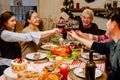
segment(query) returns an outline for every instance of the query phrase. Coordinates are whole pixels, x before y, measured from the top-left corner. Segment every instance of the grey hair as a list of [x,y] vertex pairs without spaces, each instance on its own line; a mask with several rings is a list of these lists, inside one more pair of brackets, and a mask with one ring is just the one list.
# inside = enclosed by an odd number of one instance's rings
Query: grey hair
[[94,13],[93,10],[89,9],[85,9],[82,13],[83,16],[85,13],[90,14],[92,18],[94,17]]

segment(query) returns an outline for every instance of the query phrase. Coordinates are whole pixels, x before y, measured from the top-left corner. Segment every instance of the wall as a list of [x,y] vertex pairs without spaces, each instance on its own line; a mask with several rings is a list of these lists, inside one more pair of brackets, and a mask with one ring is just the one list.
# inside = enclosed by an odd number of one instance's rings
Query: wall
[[[50,0],[39,0],[39,6],[40,6],[38,11],[39,11],[41,19],[42,18],[50,18],[54,20],[56,23],[58,19],[60,14],[60,10],[63,6],[63,4],[64,0],[54,0],[54,2]],[[93,8],[94,7],[99,7],[103,8],[104,6],[103,2],[104,4],[106,0],[95,0],[95,2],[88,3],[84,0],[74,0],[75,3],[79,2],[81,7],[84,6],[89,6]],[[98,24],[99,28],[102,29],[106,30],[106,24],[107,20],[105,18],[95,17],[94,20],[94,22]],[[80,13],[72,13],[75,15],[80,15]],[[102,4],[97,4],[100,3]]]
[[0,13],[4,12],[2,11],[10,10],[10,5],[9,7],[10,3],[10,0],[0,0]]
[[[55,23],[58,19],[60,14],[60,10],[63,6],[63,1],[65,0],[23,0],[26,1],[22,4],[27,3],[27,5],[32,5],[34,4],[39,6],[38,8],[38,12],[41,18],[47,18],[52,19]],[[120,0],[95,0],[94,2],[88,3],[84,0],[74,0],[75,4],[77,2],[79,2],[81,7],[85,6],[89,6],[93,8],[95,7],[99,7],[103,8],[104,7],[104,3],[107,2],[118,1],[118,7],[120,7]],[[11,3],[9,3],[15,1],[13,0],[0,0],[0,12],[4,11],[5,10],[10,10],[10,7]],[[97,17],[95,17],[94,19],[94,23],[95,22],[98,24],[99,28],[106,30],[106,26],[105,28],[107,20],[103,18]],[[80,13],[73,13],[76,15],[80,15]]]
[[[63,1],[65,0],[39,0],[39,6],[40,6],[38,10],[41,18],[50,18],[54,20],[55,21],[57,21],[59,17],[60,13],[61,6],[62,8],[63,6]],[[90,6],[92,8],[97,8],[95,7],[99,8],[103,8],[105,3],[108,3],[106,2],[111,3],[113,2],[111,1],[117,1],[118,3],[117,4],[119,8],[120,6],[120,0],[95,0],[94,2],[88,3],[84,0],[74,0],[75,4],[78,2],[80,3],[80,7],[86,6]],[[96,25],[98,25],[100,29],[102,29],[106,30],[106,25],[107,19],[98,17],[94,17],[93,23],[94,22],[98,24]],[[80,15],[80,13],[72,13],[75,15]]]
[[39,8],[40,13],[40,17],[43,18],[49,18],[47,17],[52,18],[54,19],[57,18],[60,13],[60,10],[63,5],[63,0],[40,0],[39,4],[40,6],[40,10]]

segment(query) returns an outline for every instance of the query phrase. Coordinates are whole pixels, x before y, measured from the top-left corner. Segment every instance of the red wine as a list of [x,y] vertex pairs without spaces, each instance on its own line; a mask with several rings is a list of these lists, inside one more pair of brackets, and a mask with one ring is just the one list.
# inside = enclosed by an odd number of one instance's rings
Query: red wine
[[85,80],[95,80],[95,71],[96,65],[94,61],[93,60],[93,51],[90,51],[89,56],[89,60],[86,64],[85,71],[86,69],[85,74]]
[[73,30],[78,30],[78,28],[73,28]]
[[71,31],[72,29],[72,27],[67,27],[66,29],[67,31]]
[[65,26],[65,24],[57,24],[56,27],[59,28],[64,28]]

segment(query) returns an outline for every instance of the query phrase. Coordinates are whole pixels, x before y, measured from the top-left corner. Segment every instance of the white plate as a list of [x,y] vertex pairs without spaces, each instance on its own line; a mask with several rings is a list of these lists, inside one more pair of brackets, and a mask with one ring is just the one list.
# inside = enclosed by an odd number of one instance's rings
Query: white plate
[[7,78],[17,80],[17,74],[13,72],[12,73],[12,69],[13,68],[9,67],[4,70],[4,74]]
[[[27,59],[34,60],[40,60],[46,58],[46,54],[44,53],[40,53],[34,52],[36,53],[30,53],[25,56]],[[40,55],[39,59],[35,59],[34,56],[36,54],[40,54]]]
[[[98,60],[102,58],[100,54],[98,53],[93,53],[93,60]],[[82,57],[86,59],[89,59],[89,53],[82,53],[81,56]]]
[[[75,68],[73,72],[74,74],[80,77],[85,78],[85,76],[83,72],[82,73],[82,68],[80,67],[76,68]],[[96,68],[95,73],[95,78],[97,78],[101,76],[102,76],[102,71],[100,71],[100,70]]]
[[52,44],[45,44],[41,46],[41,48],[46,50],[50,50],[58,45]]
[[[4,70],[4,74],[7,78],[7,80],[9,79],[10,80],[17,80],[17,78],[18,78],[16,73],[13,72],[11,67],[9,67]],[[35,69],[31,66],[27,66],[27,69],[31,71],[35,71]]]

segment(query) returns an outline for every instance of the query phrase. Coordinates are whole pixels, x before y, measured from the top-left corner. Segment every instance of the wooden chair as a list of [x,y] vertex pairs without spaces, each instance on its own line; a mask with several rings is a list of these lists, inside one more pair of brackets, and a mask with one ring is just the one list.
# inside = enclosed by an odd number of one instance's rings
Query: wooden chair
[[24,21],[22,20],[18,20],[16,21],[15,32],[21,32],[23,30],[24,26]]

